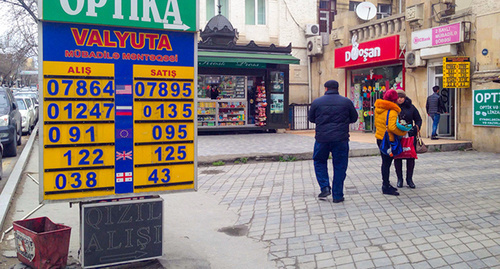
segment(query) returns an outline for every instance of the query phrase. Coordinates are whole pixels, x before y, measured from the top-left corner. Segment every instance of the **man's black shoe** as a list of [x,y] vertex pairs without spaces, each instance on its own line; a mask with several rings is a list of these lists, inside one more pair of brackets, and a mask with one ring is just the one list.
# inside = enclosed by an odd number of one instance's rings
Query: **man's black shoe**
[[437,140],[440,139],[436,136],[431,136],[431,140]]
[[333,202],[334,203],[340,203],[344,201],[345,199],[344,198],[336,199],[334,197]]
[[325,187],[318,196],[318,198],[324,198],[328,197],[331,193],[331,191],[330,187]]
[[383,194],[390,195],[398,196],[399,195],[399,191],[398,193],[397,188],[392,187],[394,186],[389,185],[387,186],[382,186],[382,190]]

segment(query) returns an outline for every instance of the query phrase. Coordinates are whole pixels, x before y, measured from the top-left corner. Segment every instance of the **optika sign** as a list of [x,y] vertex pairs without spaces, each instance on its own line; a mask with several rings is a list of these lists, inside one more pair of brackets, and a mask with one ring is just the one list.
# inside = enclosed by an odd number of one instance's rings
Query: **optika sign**
[[371,41],[360,43],[357,42],[357,37],[355,34],[352,38],[352,46],[340,48],[335,50],[335,68],[351,67],[387,61],[398,60],[399,50],[399,37],[398,35]]
[[47,1],[43,1],[43,19],[49,21],[57,21],[79,23],[86,23],[108,25],[125,26],[187,31],[188,30],[195,31],[196,17],[196,0],[108,0],[57,0]]
[[[173,16],[173,24],[182,24],[177,0],[168,0],[165,11],[163,12],[164,16],[161,17],[155,0],[144,0],[142,6],[143,12],[141,17],[139,17],[137,6],[138,0],[132,0],[130,9],[129,20],[150,22],[152,14],[154,22],[159,23],[168,24],[168,18]],[[69,0],[61,0],[60,2],[63,10],[69,15],[76,15],[82,12],[86,0],[78,0],[75,8],[70,7]],[[101,0],[97,1],[93,0],[87,0],[87,5],[86,16],[97,17],[96,9],[102,8],[107,4],[107,0]],[[112,17],[115,19],[124,19],[121,0],[116,0],[114,3],[114,13]]]

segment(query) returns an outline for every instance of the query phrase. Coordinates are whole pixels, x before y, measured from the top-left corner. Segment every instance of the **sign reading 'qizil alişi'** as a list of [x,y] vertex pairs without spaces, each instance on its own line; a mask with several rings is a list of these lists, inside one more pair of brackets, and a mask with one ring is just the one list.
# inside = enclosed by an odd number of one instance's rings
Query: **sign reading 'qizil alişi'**
[[75,23],[121,26],[186,31],[193,32],[197,31],[196,22],[196,1],[187,0],[43,0],[42,19],[45,21],[53,21]]

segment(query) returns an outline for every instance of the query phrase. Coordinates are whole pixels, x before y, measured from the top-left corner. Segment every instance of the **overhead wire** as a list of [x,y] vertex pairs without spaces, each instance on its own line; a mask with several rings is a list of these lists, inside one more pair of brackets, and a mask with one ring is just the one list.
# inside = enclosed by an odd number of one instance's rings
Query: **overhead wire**
[[288,12],[297,26],[302,29],[304,29],[304,28],[300,26],[300,25],[295,18],[292,13],[286,1],[287,0],[283,0],[284,3],[288,11]]

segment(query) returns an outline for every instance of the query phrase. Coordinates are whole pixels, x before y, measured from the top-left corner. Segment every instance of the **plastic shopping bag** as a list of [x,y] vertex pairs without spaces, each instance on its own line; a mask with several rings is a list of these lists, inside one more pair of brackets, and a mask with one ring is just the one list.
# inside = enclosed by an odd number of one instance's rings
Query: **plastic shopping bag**
[[408,137],[404,137],[401,139],[402,153],[394,157],[396,159],[406,159],[411,158],[418,159],[416,151],[414,145],[414,141],[415,137],[412,136]]

